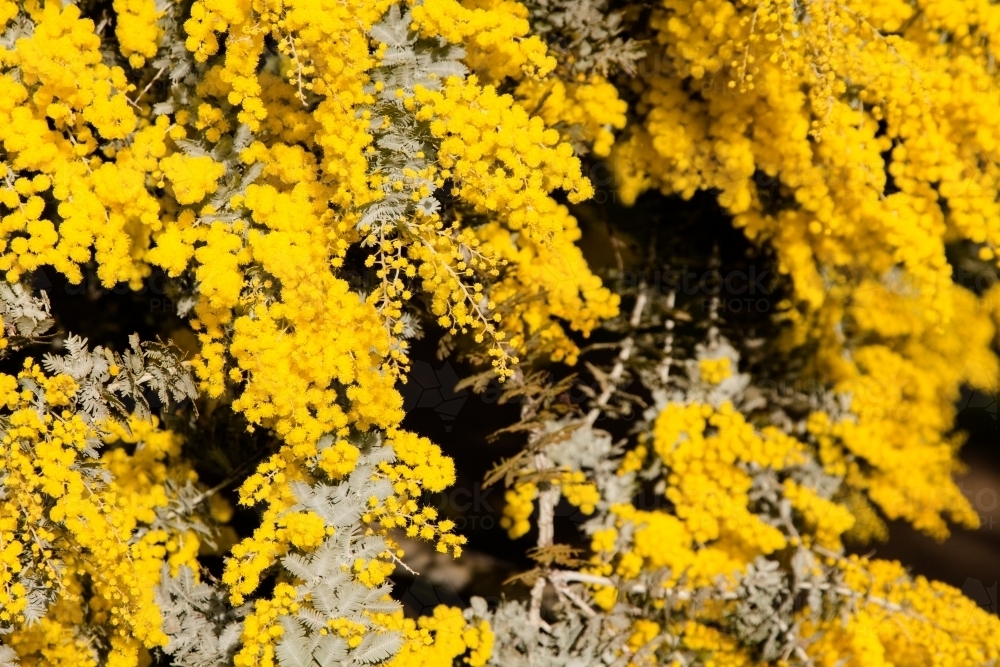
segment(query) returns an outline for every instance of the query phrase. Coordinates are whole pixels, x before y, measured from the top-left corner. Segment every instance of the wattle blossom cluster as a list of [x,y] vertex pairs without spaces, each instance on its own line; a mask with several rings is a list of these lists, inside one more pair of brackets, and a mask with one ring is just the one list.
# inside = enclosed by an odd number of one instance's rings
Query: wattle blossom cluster
[[[998,80],[992,43],[1000,18],[993,5],[972,0],[776,4],[773,0],[662,0],[652,5],[588,0],[0,0],[0,360],[0,666],[451,665],[983,665],[1000,660],[1000,623],[949,587],[911,576],[897,563],[849,556],[844,544],[885,537],[887,520],[903,519],[937,539],[979,520],[959,488],[955,405],[963,388],[997,391],[1000,291],[956,282],[955,265],[996,278],[1000,250]],[[428,501],[460,476],[443,448],[404,426],[403,397],[414,340],[426,335],[477,368],[463,386],[481,389],[499,380],[503,402],[519,400],[525,447],[488,475],[507,486],[501,525],[512,539],[531,537],[534,568],[512,578],[523,587],[495,605],[439,606],[411,619],[393,597],[393,576],[409,569],[404,543],[457,558],[470,548],[452,517]],[[714,272],[731,253],[663,211],[707,191],[730,224],[773,260],[782,297],[745,329],[712,303],[699,311],[670,287],[621,280],[631,268],[703,260]],[[92,273],[103,288],[141,292],[152,275],[162,275],[176,312],[162,332],[188,351],[134,337],[91,348],[37,286],[46,272],[75,287]],[[781,396],[754,385],[757,375],[818,387],[814,395]],[[579,529],[571,544],[556,544],[556,508],[564,498]],[[613,173],[617,207],[606,205],[609,185],[588,176]]]

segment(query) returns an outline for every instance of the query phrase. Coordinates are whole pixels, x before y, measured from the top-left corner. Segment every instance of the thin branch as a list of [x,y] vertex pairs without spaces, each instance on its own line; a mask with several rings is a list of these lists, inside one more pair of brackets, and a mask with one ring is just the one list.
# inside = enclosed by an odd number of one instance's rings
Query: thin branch
[[[600,410],[608,404],[618,382],[624,373],[625,365],[634,350],[634,341],[631,336],[623,341],[614,367],[603,382],[602,392],[579,428],[592,427],[600,414]],[[547,487],[539,493],[539,510],[537,548],[541,550],[552,545],[554,529],[554,511],[561,494],[559,487],[549,482]],[[548,575],[543,573],[536,581],[532,589],[529,610],[529,622],[540,628],[542,599]],[[632,329],[637,329],[648,299],[644,283],[640,288],[629,322]],[[551,463],[543,453],[537,453],[535,457],[536,472],[542,472],[551,468]],[[557,582],[553,581],[553,586],[560,586]],[[564,587],[562,593],[567,594]]]

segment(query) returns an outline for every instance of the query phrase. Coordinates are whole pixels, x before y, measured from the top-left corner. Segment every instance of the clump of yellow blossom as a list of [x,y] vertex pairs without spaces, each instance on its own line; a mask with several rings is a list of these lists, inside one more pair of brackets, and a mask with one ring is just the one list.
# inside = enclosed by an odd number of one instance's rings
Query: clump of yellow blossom
[[[996,133],[989,121],[999,100],[989,56],[968,36],[943,44],[942,31],[968,31],[960,19],[942,19],[933,7],[930,20],[912,20],[926,9],[895,2],[807,4],[800,9],[768,0],[748,3],[714,0],[698,5],[704,21],[689,21],[692,4],[686,0],[664,0],[652,13],[655,42],[634,88],[639,93],[638,116],[612,154],[621,197],[629,203],[648,188],[689,198],[699,191],[717,190],[719,203],[751,240],[774,248],[779,271],[790,279],[794,293],[779,305],[779,319],[788,324],[783,350],[813,350],[808,368],[817,380],[854,398],[840,445],[883,474],[846,470],[849,487],[867,495],[891,518],[904,518],[937,538],[948,535],[942,512],[964,526],[974,524],[973,514],[949,478],[954,469],[949,432],[955,414],[950,406],[962,384],[987,389],[997,375],[988,310],[977,308],[970,288],[955,284],[945,247],[959,239],[978,246],[981,261],[994,262],[1000,237],[1000,214],[996,213],[997,186],[989,173],[998,158]],[[921,468],[913,490],[902,489],[899,465],[904,459]],[[973,343],[952,346],[957,331],[970,332]],[[875,451],[884,442],[899,443],[887,457]]]
[[700,376],[703,381],[709,384],[716,385],[732,375],[731,360],[727,357],[713,358],[704,358],[699,360],[699,366]]
[[593,75],[589,80],[577,83],[566,83],[557,78],[541,81],[526,79],[519,85],[516,94],[526,107],[533,109],[549,126],[562,127],[564,140],[577,140],[591,146],[594,155],[604,158],[609,155],[615,140],[613,131],[623,129],[626,125],[628,104],[619,98],[617,88],[601,76]]
[[538,494],[537,484],[527,482],[518,484],[505,492],[505,503],[500,525],[508,531],[509,536],[513,539],[523,536],[529,531],[531,526],[528,520],[534,509],[534,501]]
[[507,76],[519,77],[523,74],[546,74],[556,66],[556,60],[546,54],[546,46],[537,35],[528,35],[530,28],[527,9],[523,4],[509,0],[489,0],[470,6],[454,0],[425,0],[413,8],[413,26],[428,36],[440,37],[454,44],[462,44],[469,52],[469,60],[471,65],[491,78],[500,80]]
[[[0,443],[0,467],[5,493],[17,503],[0,521],[0,624],[11,631],[8,641],[23,660],[76,660],[76,649],[70,640],[78,631],[84,604],[95,622],[105,627],[110,643],[109,665],[133,665],[140,651],[166,644],[153,594],[165,562],[173,569],[195,565],[200,542],[196,532],[150,529],[158,509],[165,509],[171,501],[166,487],[198,479],[187,465],[175,462],[180,453],[180,437],[159,428],[157,422],[132,419],[127,426],[109,422],[106,449],[96,463],[106,476],[88,477],[80,468],[86,452],[102,437],[73,408],[79,387],[72,378],[62,375],[48,376],[29,358],[17,378],[0,374],[6,429]],[[24,585],[12,577],[26,568],[54,594],[43,623],[25,624],[26,592]],[[133,444],[134,451],[112,446],[118,442]]]
[[154,0],[116,0],[113,4],[117,19],[116,33],[122,53],[128,57],[130,65],[136,69],[142,67],[146,60],[155,57],[163,31],[157,24],[158,19],[157,4]]
[[201,201],[206,195],[214,192],[217,186],[217,182],[225,172],[224,165],[217,163],[209,156],[191,157],[179,153],[175,153],[160,161],[160,167],[165,177],[171,184],[177,202],[182,205],[190,205]]
[[543,242],[561,232],[559,216],[553,215],[558,205],[547,193],[558,188],[566,190],[571,201],[580,201],[592,195],[593,187],[581,173],[580,164],[569,144],[559,142],[559,132],[546,127],[542,118],[531,116],[508,95],[499,95],[493,85],[481,86],[473,75],[466,82],[453,77],[446,81],[442,93],[417,87],[418,119],[431,121],[431,132],[442,141],[439,151],[440,164],[457,185],[459,194],[482,212],[497,212],[512,229],[524,229],[530,236]]

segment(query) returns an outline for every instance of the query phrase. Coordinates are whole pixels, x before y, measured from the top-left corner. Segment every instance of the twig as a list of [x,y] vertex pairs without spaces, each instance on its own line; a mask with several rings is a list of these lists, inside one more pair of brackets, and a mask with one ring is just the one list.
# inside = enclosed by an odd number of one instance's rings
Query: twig
[[[624,373],[625,364],[631,355],[635,343],[631,336],[623,341],[615,364],[604,382],[604,387],[594,406],[587,415],[580,427],[592,427],[600,414],[600,410],[608,404],[618,381]],[[548,483],[546,488],[539,493],[539,508],[537,548],[541,550],[551,546],[553,541],[554,527],[554,511],[560,497],[560,490],[557,485]],[[547,575],[540,575],[532,588],[529,610],[529,622],[536,627],[541,627],[541,606],[546,583],[551,578]],[[644,282],[640,288],[629,322],[632,329],[637,328],[648,299]],[[542,472],[551,468],[551,463],[543,453],[537,453],[535,457],[536,472]],[[561,591],[564,595],[568,592],[564,584]],[[558,588],[558,579],[551,582]],[[572,596],[566,595],[570,599],[579,604]]]
[[419,573],[414,570],[399,558],[396,555],[391,549],[390,554],[395,563],[399,565],[409,572],[412,576],[419,576]]
[[593,609],[593,608],[583,600],[573,591],[568,586],[557,584],[553,582],[556,591],[567,598],[589,617],[593,618],[598,614]]
[[[708,338],[709,348],[714,348],[718,345],[719,330],[718,326],[720,301],[719,294],[721,291],[721,283],[710,299],[709,319],[710,323],[707,338]],[[716,273],[721,281],[721,273],[718,271],[721,264],[718,242],[713,243],[712,251],[709,263],[710,270]]]
[[[539,510],[537,548],[541,550],[551,546],[553,542],[554,532],[554,511],[561,494],[559,486],[549,483],[539,494]],[[538,625],[540,621],[541,605],[546,582],[546,576],[539,576],[534,585],[531,592],[531,602],[529,612],[529,618],[533,625]],[[544,453],[537,453],[535,457],[536,470],[540,472],[548,470],[552,465]]]
[[[661,382],[664,386],[668,382],[673,361],[672,357],[675,322],[673,318],[668,315],[664,324],[666,330],[666,334],[662,351],[664,355],[657,368],[657,371]],[[674,310],[676,299],[676,290],[671,289],[667,295],[667,300],[666,305],[668,314]]]
[[[608,404],[618,381],[624,373],[625,364],[630,357],[634,347],[634,339],[630,336],[623,341],[615,364],[608,376],[604,387],[594,406],[590,411],[585,419],[586,426],[591,427],[596,421],[602,408]],[[640,287],[638,295],[630,317],[629,324],[633,330],[637,328],[641,320],[642,313],[648,299],[644,282]]]
[[166,70],[168,65],[165,65],[159,69],[151,80],[147,84],[139,94],[135,97],[134,103],[137,105],[139,101],[143,96],[153,85]]

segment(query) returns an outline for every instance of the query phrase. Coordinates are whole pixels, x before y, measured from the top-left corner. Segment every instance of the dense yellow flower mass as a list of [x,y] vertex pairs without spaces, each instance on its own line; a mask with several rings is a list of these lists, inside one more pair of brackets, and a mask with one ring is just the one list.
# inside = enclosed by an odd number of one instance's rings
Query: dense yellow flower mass
[[[655,608],[678,608],[688,621],[635,619],[628,644],[635,665],[654,664],[691,651],[707,652],[714,664],[757,665],[735,639],[769,625],[769,619],[731,621],[754,611],[741,605],[740,588],[758,572],[767,572],[768,556],[790,559],[805,592],[828,591],[849,601],[842,614],[827,620],[809,605],[824,604],[822,595],[793,609],[780,595],[770,598],[762,611],[772,620],[788,613],[787,622],[798,626],[799,648],[791,647],[776,664],[868,665],[989,664],[1000,655],[995,636],[1000,622],[947,585],[911,577],[899,563],[844,555],[841,539],[856,521],[850,510],[808,477],[811,438],[800,441],[771,426],[757,431],[728,400],[715,405],[693,401],[685,404],[670,402],[657,414],[650,440],[657,461],[648,463],[646,449],[621,460],[619,477],[647,468],[664,477],[664,494],[669,503],[664,509],[643,510],[629,503],[613,505],[608,510],[609,525],[591,533],[592,563],[585,570],[595,578],[594,603],[607,610],[640,591],[653,596]],[[760,513],[761,484],[774,479],[789,508]],[[709,604],[694,604],[698,590],[717,590]],[[665,573],[658,578],[642,579],[650,571]],[[618,586],[596,583],[604,577]],[[718,384],[703,376],[706,387]],[[647,591],[649,581],[656,581],[654,591]]]
[[501,79],[508,76],[519,77],[522,73],[544,74],[553,69],[555,62],[546,52],[546,44],[536,35],[528,35],[530,28],[527,18],[528,12],[523,4],[509,0],[492,0],[464,4],[455,0],[431,0],[414,4],[413,18],[416,29],[431,37],[440,37],[454,44],[462,44],[469,52],[469,66],[491,79]]
[[501,526],[507,530],[510,537],[516,539],[526,534],[531,528],[530,518],[534,510],[534,501],[537,497],[537,485],[528,482],[518,484],[505,492],[504,515],[501,520]]
[[508,315],[501,322],[501,329],[509,335],[509,343],[515,350],[522,351],[530,340],[553,360],[574,364],[580,348],[557,322],[568,321],[573,329],[587,334],[602,321],[616,315],[620,298],[602,286],[600,279],[590,273],[582,253],[574,243],[581,236],[577,223],[564,206],[560,206],[550,215],[564,230],[549,243],[519,238],[516,233],[496,223],[485,224],[478,232],[480,237],[494,248],[498,258],[517,268],[517,272],[505,276],[494,284],[493,298],[496,302],[508,304]]
[[[0,552],[3,556],[0,625],[13,631],[8,640],[24,664],[97,664],[79,633],[82,621],[103,627],[109,636],[108,665],[133,665],[147,649],[166,643],[153,593],[165,562],[173,569],[195,565],[201,538],[193,531],[176,532],[159,526],[158,517],[170,504],[167,487],[197,481],[197,477],[180,457],[181,438],[157,427],[156,421],[131,420],[127,428],[113,423],[103,435],[67,406],[74,402],[80,387],[67,375],[47,376],[30,358],[17,377],[2,375],[5,433],[0,450],[0,474],[11,503],[0,520]],[[106,450],[93,465],[107,477],[87,475],[81,464],[89,449],[103,437]],[[44,589],[33,588],[43,581]]]
[[483,667],[491,657],[494,639],[494,635],[486,621],[466,620],[460,609],[439,604],[431,616],[423,616],[415,622],[410,619],[396,618],[395,622],[411,640],[405,649],[388,663],[392,667],[446,667],[455,664],[456,658],[461,658],[462,664],[467,664],[471,667]]
[[554,76],[551,81],[526,80],[519,85],[517,93],[527,108],[532,109],[550,125],[565,124],[567,139],[577,138],[584,146],[591,146],[595,156],[607,157],[615,140],[613,131],[622,129],[626,126],[628,105],[624,100],[619,99],[617,90],[611,83],[599,76],[594,76],[591,80],[567,84]]
[[[66,345],[68,360],[19,358],[0,387],[0,664],[134,667],[191,650],[219,650],[192,665],[392,664],[396,667],[504,664],[562,644],[558,614],[610,620],[620,644],[597,651],[604,663],[657,664],[982,665],[998,658],[998,622],[946,586],[911,577],[896,563],[844,557],[844,540],[884,535],[884,519],[901,519],[942,540],[952,523],[973,528],[979,519],[953,480],[961,438],[952,432],[961,388],[997,391],[1000,288],[963,283],[949,252],[994,278],[1000,250],[998,80],[993,45],[1000,14],[980,0],[777,3],[772,0],[660,0],[652,5],[555,0],[109,0],[0,0],[0,354],[32,345]],[[389,596],[405,536],[459,558],[466,540],[424,497],[456,483],[455,463],[434,442],[402,427],[411,342],[428,330],[522,391],[526,406],[541,393],[538,367],[576,362],[588,351],[582,341],[610,321],[603,333],[627,333],[614,369],[585,390],[592,412],[579,423],[531,422],[531,455],[509,462],[502,526],[513,539],[538,531],[532,600],[519,617],[515,605],[445,607],[411,620]],[[719,345],[719,313],[713,310],[709,336],[674,385],[674,294],[651,328],[641,317],[650,286],[642,284],[633,320],[618,319],[621,297],[604,285],[578,245],[592,220],[574,218],[596,189],[586,175],[606,157],[626,205],[650,189],[686,198],[711,190],[735,226],[773,255],[789,293],[778,305],[776,349],[823,392],[802,415],[761,417],[734,349]],[[173,371],[195,375],[204,421],[172,386],[135,339],[126,357],[63,335],[42,341],[50,306],[27,289],[43,268],[78,286],[92,270],[103,288],[142,291],[162,270],[194,355]],[[220,445],[199,427],[231,409],[262,444],[216,488],[200,488],[191,450]],[[258,523],[227,544],[216,582],[197,560],[233,513],[217,493],[228,484]],[[585,523],[580,545],[554,545],[551,513],[562,498]],[[642,418],[613,446],[593,425],[603,411]],[[625,370],[630,357],[655,348],[666,362]],[[572,414],[565,384],[541,413]],[[618,384],[629,378],[662,383],[640,396]],[[656,506],[638,506],[633,493],[644,483],[656,492]],[[544,587],[553,586],[560,604],[542,611]],[[198,617],[206,636],[178,638]],[[155,385],[159,420],[141,396]],[[182,610],[163,592],[181,586]],[[640,44],[646,60],[619,54]],[[619,270],[624,242],[611,238]],[[649,346],[652,328],[669,338]]]
[[[962,384],[993,391],[999,371],[991,346],[989,308],[977,303],[973,284],[956,284],[945,246],[958,241],[972,245],[987,265],[995,261],[1000,240],[1000,213],[995,176],[998,95],[989,42],[993,11],[976,3],[896,2],[791,5],[763,0],[664,0],[654,11],[655,44],[635,85],[640,89],[639,118],[613,152],[621,196],[628,202],[650,187],[689,198],[699,190],[718,189],[720,204],[749,237],[776,250],[779,270],[791,279],[794,291],[782,314],[790,324],[786,350],[816,346],[812,361],[817,378],[852,396],[851,419],[835,428],[828,465],[846,465],[849,484],[865,491],[889,518],[904,518],[938,538],[948,535],[942,512],[964,526],[976,523],[971,509],[948,478],[954,470],[949,432],[954,416],[953,403]],[[833,452],[842,448],[878,472],[865,473]],[[920,467],[901,477],[894,461]],[[965,24],[966,12],[981,18]],[[658,65],[665,58],[673,72]]]
[[[502,373],[525,345],[516,314],[508,325],[486,300],[481,283],[503,280],[502,298],[559,290],[561,300],[536,310],[531,329],[551,328],[553,358],[562,358],[574,350],[556,318],[585,333],[616,310],[616,301],[589,271],[572,242],[579,237],[575,222],[551,196],[557,188],[583,199],[592,191],[569,144],[510,97],[470,77],[432,78],[399,98],[398,111],[430,125],[436,161],[404,177],[430,179],[413,190],[416,202],[448,180],[467,203],[497,220],[496,239],[446,226],[432,209],[371,225],[362,214],[403,183],[372,161],[384,74],[393,72],[386,49],[371,38],[391,2],[251,3],[198,0],[184,17],[178,8],[145,0],[115,1],[117,43],[127,65],[109,65],[101,52],[103,27],[58,0],[29,4],[19,18],[16,4],[3,2],[0,29],[32,26],[0,51],[0,175],[3,179],[0,265],[10,283],[41,266],[51,266],[75,283],[92,260],[105,287],[124,281],[137,288],[156,266],[176,277],[189,271],[197,288],[192,321],[201,349],[191,365],[208,397],[233,396],[232,406],[251,423],[274,431],[284,445],[241,485],[242,502],[266,504],[258,530],[234,547],[223,578],[236,605],[255,592],[263,573],[288,551],[311,552],[333,531],[318,514],[291,510],[297,502],[291,483],[344,479],[354,470],[360,451],[345,437],[380,428],[397,459],[380,463],[376,476],[392,486],[392,494],[373,500],[363,520],[382,535],[395,526],[458,556],[463,540],[418,501],[422,492],[440,490],[455,479],[452,464],[433,444],[397,429],[404,413],[396,385],[407,362],[404,326],[409,302],[426,292],[444,327],[487,339]],[[141,521],[167,500],[157,487],[102,491],[134,498],[128,520],[110,514],[106,531],[73,531],[75,513],[98,510],[80,500],[79,472],[68,496],[44,476],[70,469],[72,450],[47,450],[52,428],[20,411],[8,436],[38,440],[35,452],[55,458],[35,485],[64,500],[53,510],[74,538],[109,560],[80,563],[123,599],[105,611],[116,625],[114,660],[134,665],[139,648],[163,644],[156,607],[148,596],[160,569],[120,553]],[[424,34],[469,44],[469,63],[486,80],[544,74],[554,66],[540,38],[529,35],[524,7],[511,1],[467,9],[455,1],[415,7],[412,25]],[[175,565],[197,552],[195,538],[148,532],[137,545]],[[340,271],[349,250],[361,247],[383,286],[365,295]],[[200,80],[165,113],[150,90],[159,78],[177,84],[177,59]],[[345,564],[359,582],[378,587],[393,569],[393,553]],[[24,660],[51,650],[34,627],[13,634],[13,645]],[[22,623],[26,592],[9,582],[2,612],[8,625]],[[113,473],[159,463],[115,449],[101,459]],[[67,404],[75,387],[54,379],[43,395],[52,407]],[[46,618],[72,625],[74,597],[69,595]],[[13,564],[30,545],[11,541],[2,551]],[[180,29],[188,56],[164,42]],[[254,633],[247,628],[242,656],[256,655]],[[484,663],[489,646],[469,638],[468,644]],[[18,525],[42,524],[37,506]],[[275,43],[274,67],[257,67]],[[533,281],[536,270],[552,276],[545,286]],[[323,436],[334,436],[333,447],[317,447]],[[524,249],[536,258],[511,262]],[[76,579],[53,583],[72,590]],[[469,262],[470,247],[484,259]],[[569,272],[561,255],[571,250]]]

